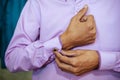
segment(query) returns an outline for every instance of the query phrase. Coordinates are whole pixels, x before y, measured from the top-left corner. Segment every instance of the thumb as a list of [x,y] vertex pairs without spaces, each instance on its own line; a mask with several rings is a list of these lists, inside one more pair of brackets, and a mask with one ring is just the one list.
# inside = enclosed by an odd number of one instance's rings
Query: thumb
[[78,15],[76,15],[79,20],[81,20],[87,12],[88,10],[88,6],[86,5],[76,14]]

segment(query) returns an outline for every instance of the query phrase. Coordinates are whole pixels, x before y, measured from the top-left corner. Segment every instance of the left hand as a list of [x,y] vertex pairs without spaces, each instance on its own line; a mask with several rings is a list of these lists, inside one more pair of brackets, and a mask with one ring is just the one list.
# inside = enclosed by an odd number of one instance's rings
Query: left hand
[[59,68],[63,71],[69,72],[76,75],[81,75],[88,72],[93,70],[97,68],[99,63],[99,57],[97,51],[93,50],[75,50],[63,51],[64,50],[60,51],[62,52],[54,51],[55,56],[56,56],[55,60]]

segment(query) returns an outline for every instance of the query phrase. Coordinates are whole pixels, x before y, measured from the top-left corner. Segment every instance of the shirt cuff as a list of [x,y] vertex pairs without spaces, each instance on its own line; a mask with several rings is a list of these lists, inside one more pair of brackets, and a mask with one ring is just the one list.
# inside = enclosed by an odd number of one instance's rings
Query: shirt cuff
[[55,49],[61,50],[62,49],[62,45],[60,41],[59,36],[58,36],[54,38],[52,38],[52,39],[45,42],[44,42],[43,46],[46,47],[44,48],[51,52],[52,51]]
[[99,51],[100,60],[99,69],[100,70],[109,70],[113,69],[114,65],[115,67],[116,58],[116,54],[111,53],[109,52]]

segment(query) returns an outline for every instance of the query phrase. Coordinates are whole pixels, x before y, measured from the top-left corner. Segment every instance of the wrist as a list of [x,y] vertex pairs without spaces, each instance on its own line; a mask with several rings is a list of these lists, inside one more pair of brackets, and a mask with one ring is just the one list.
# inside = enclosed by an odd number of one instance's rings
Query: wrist
[[62,49],[64,50],[68,50],[72,48],[72,45],[70,41],[69,43],[69,38],[67,37],[65,33],[64,32],[61,36],[60,34],[60,41],[62,45]]

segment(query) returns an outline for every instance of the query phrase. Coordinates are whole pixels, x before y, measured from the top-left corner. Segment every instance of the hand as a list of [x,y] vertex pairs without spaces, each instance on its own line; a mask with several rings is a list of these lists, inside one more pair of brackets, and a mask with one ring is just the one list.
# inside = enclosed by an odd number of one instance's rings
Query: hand
[[71,50],[67,51],[62,51],[60,54],[58,51],[54,51],[55,56],[56,56],[55,60],[59,68],[63,71],[69,72],[76,75],[81,75],[88,72],[93,70],[97,68],[99,63],[99,59],[97,51],[91,50]]
[[86,13],[88,9],[87,5],[86,7],[85,7],[79,12],[78,13],[78,14],[73,17],[67,29],[60,37],[62,44],[63,50],[67,50],[77,46],[81,46],[89,44],[94,42],[96,37],[96,27],[94,19],[95,18],[91,15],[85,16]]

